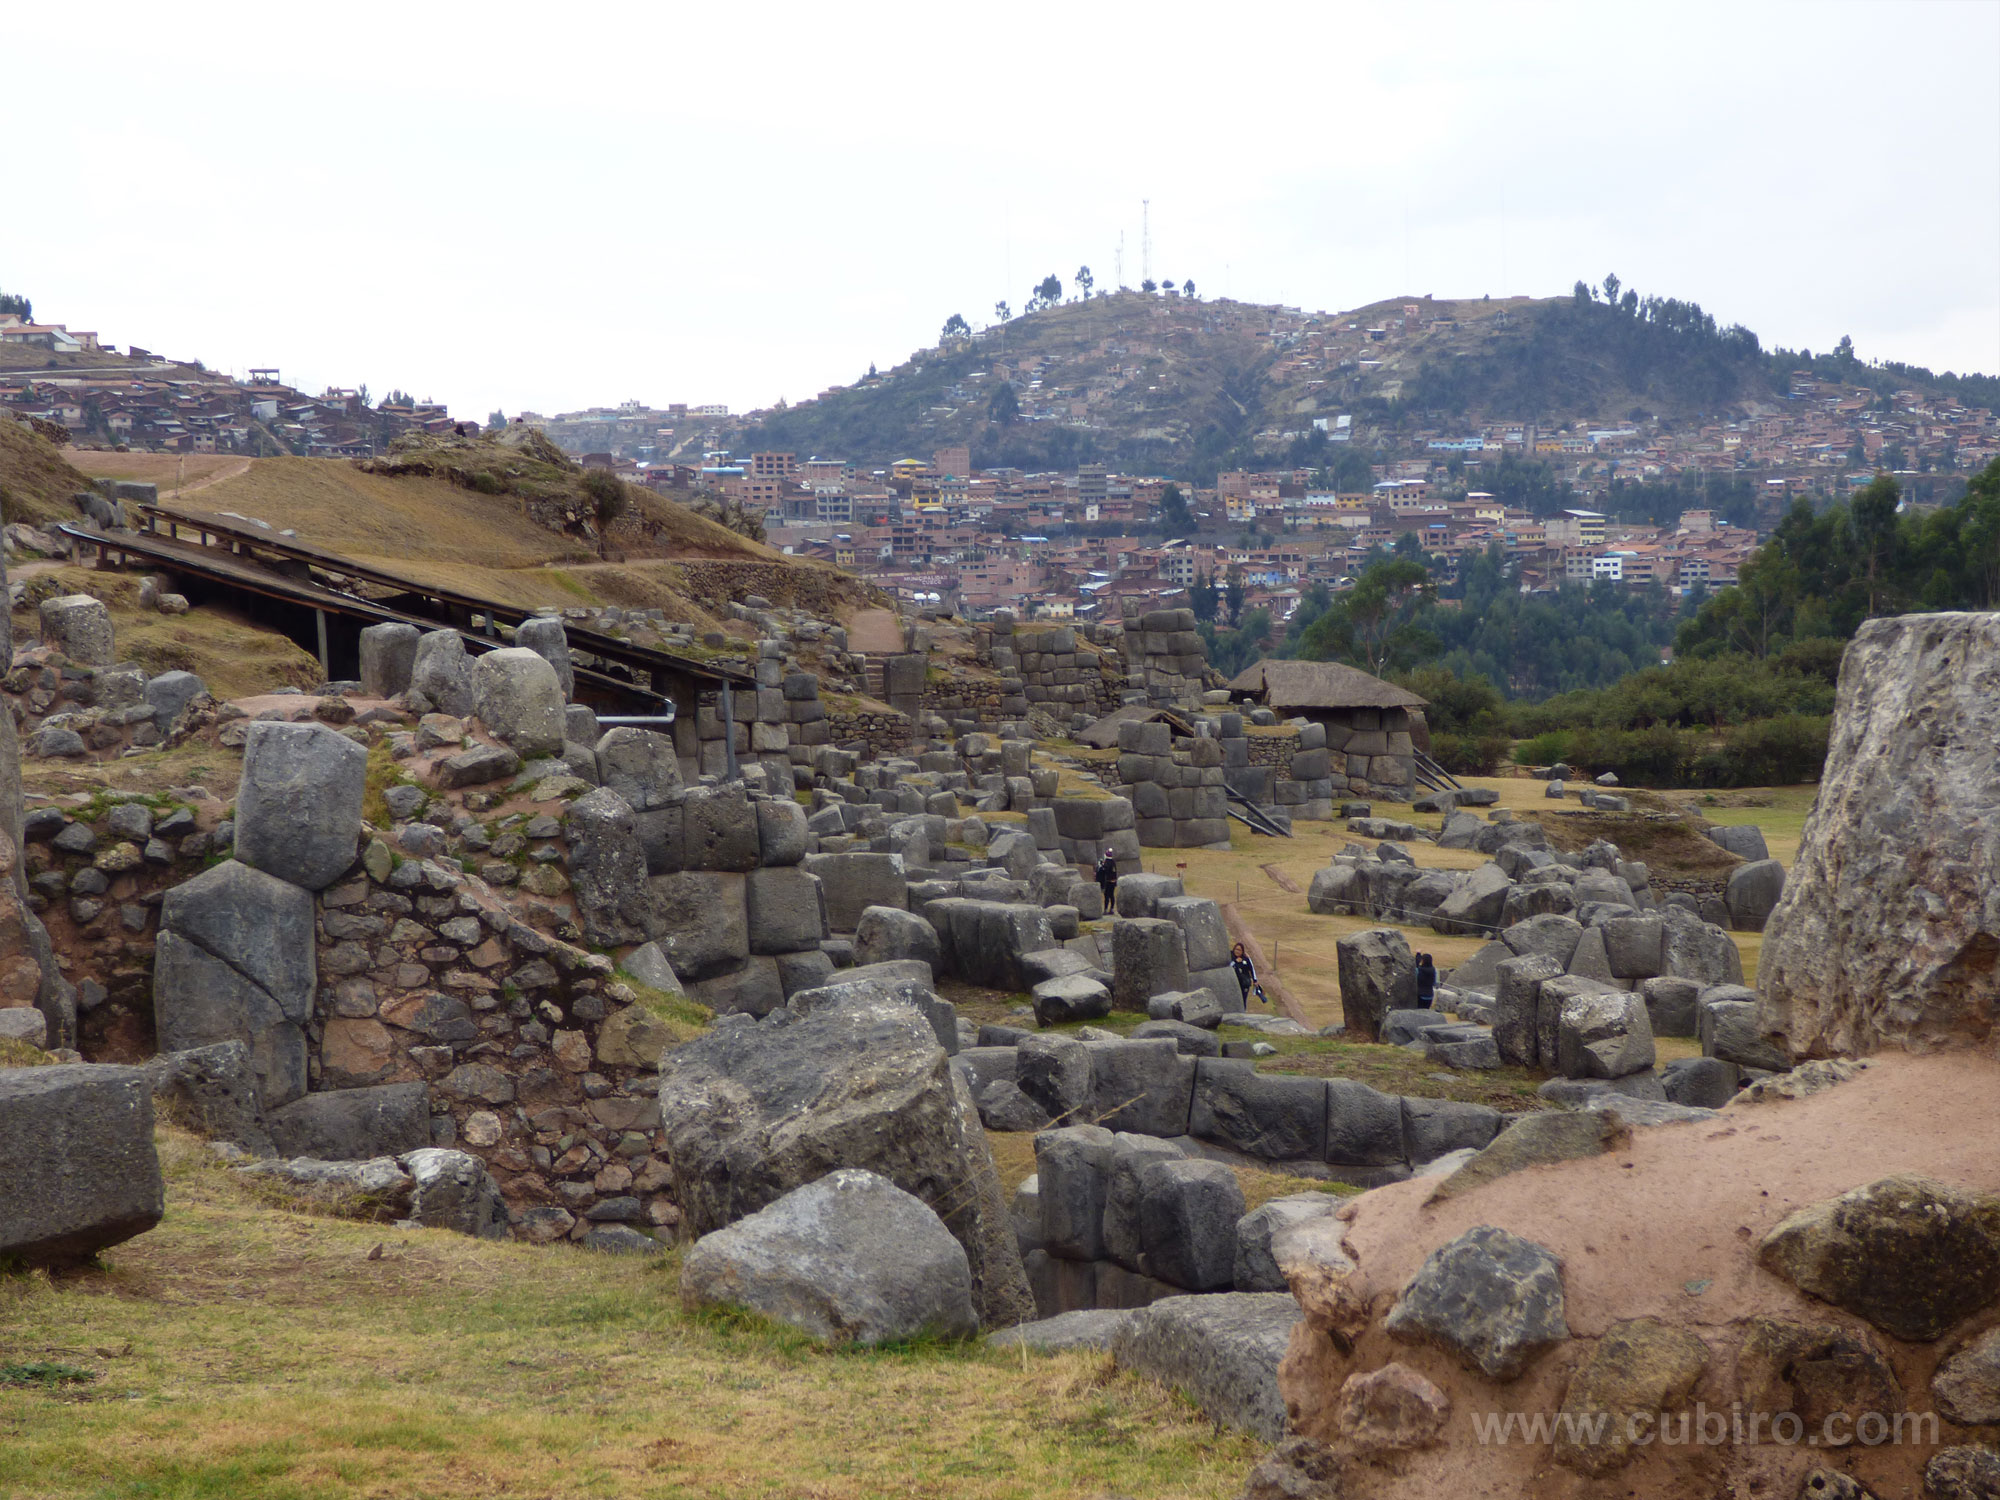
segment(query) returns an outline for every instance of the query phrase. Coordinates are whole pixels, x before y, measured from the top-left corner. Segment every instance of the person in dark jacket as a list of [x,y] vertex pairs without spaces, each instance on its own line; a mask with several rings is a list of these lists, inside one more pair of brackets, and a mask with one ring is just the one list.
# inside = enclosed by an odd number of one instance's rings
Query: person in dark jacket
[[1416,1002],[1418,1008],[1429,1008],[1433,1006],[1436,988],[1437,972],[1431,955],[1424,953],[1418,955],[1415,972],[1417,997]]
[[1104,912],[1108,917],[1114,913],[1115,892],[1119,876],[1117,861],[1114,850],[1107,848],[1102,858],[1095,867],[1095,878],[1102,891]]
[[1232,969],[1239,982],[1246,1009],[1253,990],[1260,1001],[1265,998],[1259,984],[1253,962],[1249,957],[1244,943],[1236,943],[1231,952],[1230,961]]

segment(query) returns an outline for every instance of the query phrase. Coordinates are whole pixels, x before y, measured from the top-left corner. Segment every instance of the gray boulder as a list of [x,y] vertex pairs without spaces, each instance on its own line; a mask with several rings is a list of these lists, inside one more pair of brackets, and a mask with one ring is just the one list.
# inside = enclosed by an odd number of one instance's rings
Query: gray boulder
[[38,609],[42,643],[77,665],[102,667],[111,665],[117,660],[112,620],[107,605],[86,593],[54,597],[43,601]]
[[1139,1235],[1147,1274],[1192,1291],[1210,1291],[1230,1287],[1234,1269],[1237,1221],[1244,1215],[1244,1198],[1234,1171],[1220,1163],[1200,1159],[1153,1162],[1140,1173]]
[[1501,1061],[1522,1066],[1534,1066],[1541,1062],[1538,1021],[1541,985],[1563,973],[1563,961],[1553,953],[1535,952],[1507,959],[1496,967],[1499,977],[1493,1009],[1492,1036]]
[[873,1344],[909,1339],[925,1333],[956,1337],[976,1331],[971,1272],[965,1250],[928,1204],[870,1170],[840,1169],[783,1195],[759,1211],[702,1237],[688,1252],[681,1271],[681,1296],[692,1306],[738,1306],[802,1329],[822,1342]]
[[515,647],[531,650],[544,657],[555,673],[564,698],[568,699],[574,692],[574,672],[563,622],[559,617],[532,617],[522,621],[514,633]]
[[138,1068],[74,1064],[0,1069],[0,1237],[0,1257],[36,1264],[76,1262],[152,1228],[164,1214],[163,1184],[154,1144],[152,1097],[146,1074]]
[[1777,860],[1764,859],[1735,867],[1728,876],[1723,897],[1733,928],[1745,931],[1762,931],[1782,896],[1786,874]]
[[1324,1160],[1327,1144],[1327,1080],[1258,1072],[1249,1060],[1197,1058],[1187,1134],[1269,1160]]
[[243,770],[237,794],[234,855],[241,862],[308,891],[322,890],[353,866],[357,854],[368,756],[360,745],[324,725],[264,721],[250,724],[245,743]]
[[171,729],[188,705],[208,692],[201,678],[190,672],[175,670],[160,674],[148,680],[143,690],[144,701],[153,709],[155,723],[163,733]]
[[1658,976],[1644,981],[1640,988],[1647,1007],[1650,1023],[1655,1036],[1694,1037],[1698,1035],[1698,1002],[1703,986],[1699,981],[1672,976]]
[[608,788],[598,788],[571,803],[566,819],[570,879],[580,922],[587,942],[606,948],[640,942],[646,938],[652,921],[646,857],[637,834],[635,813],[622,796]]
[[390,621],[365,627],[359,635],[359,677],[362,693],[369,697],[389,698],[405,692],[411,684],[420,634],[416,626],[407,623]]
[[1740,1074],[1737,1066],[1720,1058],[1698,1057],[1671,1060],[1660,1069],[1663,1090],[1669,1102],[1686,1107],[1720,1109],[1732,1099],[1737,1091]]
[[1301,1313],[1290,1293],[1233,1293],[1165,1298],[1137,1311],[1113,1336],[1112,1351],[1116,1365],[1178,1388],[1214,1421],[1276,1442],[1288,1427],[1286,1405],[1278,1387],[1277,1370]]
[[431,708],[457,718],[468,717],[477,711],[477,701],[472,664],[462,637],[456,630],[444,629],[424,633],[416,644],[408,691],[419,696]]
[[851,851],[806,855],[801,866],[821,878],[826,897],[828,922],[833,932],[855,932],[861,913],[872,905],[908,909],[908,881],[901,855]]
[[396,1156],[431,1145],[428,1084],[409,1082],[313,1093],[269,1113],[269,1131],[279,1156],[308,1157],[326,1161],[359,1161],[384,1156]]
[[1705,988],[1698,998],[1697,1025],[1704,1056],[1715,1057],[1746,1067],[1775,1072],[1788,1071],[1792,1060],[1781,1044],[1764,1030],[1766,1021],[1757,992],[1744,986],[1724,984]]
[[1398,1299],[1384,1326],[1393,1339],[1442,1347],[1466,1367],[1499,1382],[1518,1378],[1537,1354],[1568,1339],[1560,1261],[1544,1247],[1492,1226],[1477,1226],[1431,1254]]
[[[751,953],[767,955],[813,949],[827,934],[823,895],[818,878],[795,866],[771,866],[751,870],[745,878],[746,922]],[[907,955],[866,952],[857,939],[856,962],[865,966],[886,958],[902,959]]]
[[1047,1027],[1078,1021],[1097,1019],[1109,1014],[1111,1007],[1111,992],[1102,981],[1085,973],[1075,973],[1042,981],[1032,988],[1031,995],[1037,1025]]
[[1288,1284],[1272,1250],[1278,1234],[1292,1226],[1332,1214],[1342,1201],[1330,1193],[1311,1192],[1272,1199],[1239,1218],[1236,1228],[1236,1247],[1232,1273],[1234,1290],[1250,1292],[1279,1292],[1288,1290]]
[[1613,991],[1573,995],[1563,1002],[1559,1016],[1557,1068],[1567,1078],[1617,1078],[1651,1069],[1655,1060],[1655,1045],[1646,1008],[1641,997],[1627,992]]
[[1085,1118],[1092,1100],[1094,1072],[1090,1052],[1083,1042],[1069,1036],[1025,1034],[1018,1042],[1016,1080],[1023,1092],[1054,1119],[1067,1125]]
[[1134,1309],[1078,1309],[988,1335],[986,1341],[990,1346],[1007,1350],[1024,1348],[1044,1353],[1090,1350],[1107,1352],[1118,1332],[1134,1315]]
[[1416,999],[1415,958],[1404,935],[1395,929],[1377,928],[1340,937],[1336,945],[1343,1020],[1351,1037],[1369,1042],[1378,1038],[1384,1016],[1389,1010],[1414,1008]]
[[1041,1220],[1041,1240],[1049,1254],[1075,1261],[1095,1261],[1106,1257],[1106,1215],[1119,1148],[1115,1134],[1101,1126],[1084,1124],[1044,1131],[1035,1137],[1036,1174]]
[[656,941],[683,982],[699,981],[740,970],[750,953],[743,875],[717,872],[683,872],[652,876],[647,880],[647,935]]
[[1211,991],[1204,989],[1183,991],[1169,991],[1154,995],[1147,1001],[1147,1015],[1154,1020],[1170,1020],[1212,1030],[1218,1026],[1226,1013]]
[[477,1238],[502,1240],[510,1235],[508,1210],[497,1186],[480,1159],[462,1151],[427,1146],[405,1152],[399,1162],[411,1177],[409,1217],[426,1227],[445,1229]]
[[937,932],[925,918],[901,907],[871,906],[863,909],[855,924],[855,958],[857,965],[896,960],[916,960],[928,965],[934,974],[942,967],[942,953]]
[[565,694],[556,670],[544,656],[526,647],[509,647],[486,652],[475,660],[473,681],[477,715],[489,731],[525,759],[541,755],[558,755],[563,748]]
[[154,1005],[156,1031],[161,1049],[174,1053],[236,1040],[247,1046],[261,1104],[268,1110],[303,1095],[307,1080],[305,1025],[310,1015],[316,983],[314,903],[307,891],[231,859],[168,891],[161,905],[160,930],[155,940]]
[[161,1053],[142,1064],[152,1090],[155,1109],[164,1116],[212,1140],[230,1142],[254,1156],[269,1157],[276,1151],[261,1111],[249,1048],[238,1039],[187,1050]]
[[1708,830],[1708,837],[1720,847],[1748,862],[1762,861],[1770,857],[1764,834],[1761,828],[1755,824],[1716,825]]
[[1431,919],[1431,926],[1441,934],[1491,935],[1498,929],[1513,882],[1497,864],[1488,863],[1473,871],[1463,884],[1439,904]]
[[1113,1000],[1116,1008],[1144,1012],[1153,995],[1187,990],[1188,972],[1181,928],[1169,920],[1153,918],[1118,919],[1113,928],[1114,979]]
[[665,1055],[659,1076],[663,1153],[671,1164],[674,1194],[689,1232],[703,1234],[733,1222],[839,1167],[874,1171],[930,1205],[965,1249],[972,1276],[974,1305],[986,1326],[1003,1326],[1032,1317],[1033,1307],[1000,1185],[971,1094],[923,1016],[895,998],[863,995],[816,1007],[803,1014],[783,1008],[759,1021],[723,1025]]
[[1102,1252],[1104,1257],[1136,1273],[1154,1274],[1147,1261],[1143,1216],[1146,1194],[1141,1182],[1148,1169],[1157,1163],[1185,1161],[1184,1152],[1170,1141],[1127,1134],[1114,1136],[1113,1154],[1106,1182],[1102,1219]]
[[602,787],[617,793],[636,812],[644,812],[667,805],[682,788],[679,766],[671,736],[635,727],[623,726],[604,732],[595,742],[595,753]]
[[1174,922],[1184,934],[1186,965],[1190,972],[1215,969],[1229,963],[1231,940],[1219,906],[1215,901],[1202,897],[1178,896],[1163,898],[1156,903],[1157,917]]
[[1720,927],[1691,916],[1675,908],[1666,908],[1660,912],[1666,924],[1663,939],[1662,972],[1668,975],[1696,979],[1707,985],[1741,984],[1743,980],[1741,953],[1728,932]]

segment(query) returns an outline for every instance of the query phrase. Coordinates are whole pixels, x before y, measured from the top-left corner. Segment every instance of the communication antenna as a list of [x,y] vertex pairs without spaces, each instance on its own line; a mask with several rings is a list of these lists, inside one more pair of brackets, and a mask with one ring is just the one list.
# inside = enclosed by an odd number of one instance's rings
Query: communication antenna
[[1150,256],[1149,199],[1142,199],[1142,283],[1150,279]]
[[1115,279],[1118,287],[1121,291],[1124,287],[1122,267],[1124,240],[1124,232],[1121,228],[1115,259]]

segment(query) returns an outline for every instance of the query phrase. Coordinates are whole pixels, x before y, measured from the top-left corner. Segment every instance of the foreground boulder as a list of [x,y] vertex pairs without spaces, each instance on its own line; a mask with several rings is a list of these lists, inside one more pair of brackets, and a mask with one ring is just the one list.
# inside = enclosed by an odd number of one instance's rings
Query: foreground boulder
[[2000,821],[1983,815],[2000,780],[2000,615],[1920,614],[1867,622],[1845,651],[1826,765],[1790,877],[1766,925],[1758,986],[1764,996],[1763,1029],[1784,1034],[1795,1057],[1862,1052],[1890,1043],[1922,1049],[1951,1044],[1991,1045],[2000,988]]
[[1301,1312],[1290,1293],[1234,1293],[1164,1298],[1137,1312],[1113,1335],[1112,1352],[1117,1365],[1176,1387],[1217,1423],[1246,1430],[1273,1442],[1285,1436],[1287,1410],[1278,1389],[1277,1368]]
[[664,1058],[659,1089],[663,1139],[686,1228],[698,1235],[722,1228],[834,1170],[851,1167],[873,1171],[931,1206],[965,1250],[972,1277],[974,1305],[985,1326],[1007,1326],[1033,1317],[1034,1309],[1004,1198],[969,1087],[961,1081],[924,1016],[899,998],[862,992],[831,1000],[803,1014],[784,1008],[758,1021],[729,1021]]
[[153,1228],[163,1215],[163,1184],[154,1145],[151,1088],[145,1072],[136,1068],[76,1064],[0,1070],[0,1217],[0,1258],[42,1264],[77,1261]]
[[324,725],[254,722],[248,729],[236,807],[235,856],[243,863],[311,892],[331,884],[354,864],[361,827],[368,753],[358,744]]
[[1519,1377],[1538,1353],[1569,1338],[1559,1260],[1544,1247],[1492,1226],[1478,1226],[1432,1253],[1400,1297],[1384,1325],[1391,1336],[1404,1341],[1437,1345],[1456,1356],[1465,1367],[1502,1382]]
[[688,1253],[681,1272],[681,1296],[691,1306],[739,1306],[804,1330],[822,1342],[876,1344],[931,1334],[962,1337],[976,1330],[970,1269],[964,1249],[928,1205],[872,1172],[843,1168],[789,1193],[758,1212],[703,1237]]
[[1932,1341],[2000,1298],[2000,1195],[1968,1193],[1911,1173],[1888,1177],[1794,1213],[1764,1237],[1758,1256],[1764,1267],[1805,1291],[1907,1341]]

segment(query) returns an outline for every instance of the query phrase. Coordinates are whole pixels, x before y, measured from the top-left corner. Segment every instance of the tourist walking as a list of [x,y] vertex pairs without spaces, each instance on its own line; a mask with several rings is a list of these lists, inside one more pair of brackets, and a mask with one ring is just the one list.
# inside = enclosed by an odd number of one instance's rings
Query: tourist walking
[[1114,914],[1115,891],[1119,877],[1117,860],[1114,850],[1107,848],[1095,868],[1095,878],[1102,891],[1104,914],[1109,917]]
[[1422,953],[1417,956],[1416,971],[1416,1003],[1418,1008],[1432,1008],[1436,990],[1437,972],[1430,954]]

